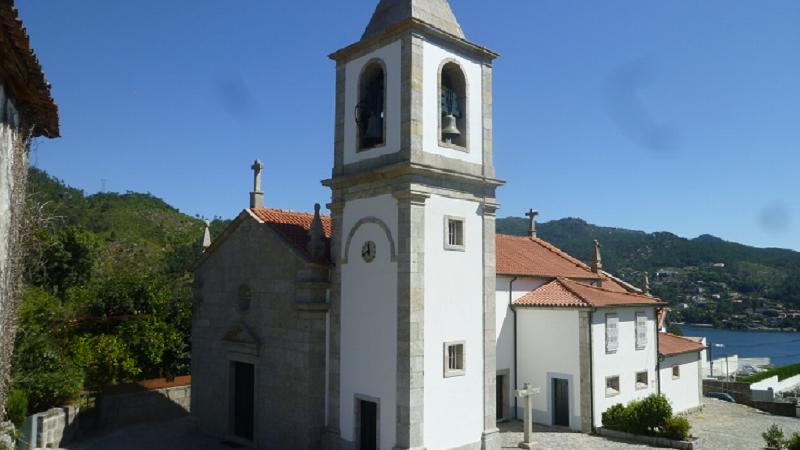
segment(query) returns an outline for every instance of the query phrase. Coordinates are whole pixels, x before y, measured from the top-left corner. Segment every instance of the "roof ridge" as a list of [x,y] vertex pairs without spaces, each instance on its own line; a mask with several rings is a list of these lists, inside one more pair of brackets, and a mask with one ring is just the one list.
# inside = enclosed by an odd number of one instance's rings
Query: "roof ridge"
[[[253,211],[265,210],[274,211],[278,212],[296,214],[311,216],[313,219],[314,213],[312,212],[308,212],[292,210],[287,209],[277,208],[263,207],[265,208],[246,208]],[[328,215],[320,214],[320,217],[324,219],[327,218],[331,218]]]
[[[582,302],[588,306],[593,306],[591,302],[582,295],[563,282],[564,281],[563,277],[557,277],[554,281],[559,283],[563,287],[570,293],[580,300]],[[549,284],[551,283],[546,283]]]
[[627,291],[623,292],[619,292],[606,289],[601,287],[590,285],[582,284],[570,279],[566,278],[564,279],[572,283],[580,284],[581,286],[611,294],[616,294],[625,295],[652,300],[662,300],[658,298],[653,296],[648,296]]

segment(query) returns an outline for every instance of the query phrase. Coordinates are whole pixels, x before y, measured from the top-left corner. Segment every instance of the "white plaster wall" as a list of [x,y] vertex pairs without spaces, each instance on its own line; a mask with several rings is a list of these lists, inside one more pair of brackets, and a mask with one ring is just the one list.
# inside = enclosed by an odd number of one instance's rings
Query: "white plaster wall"
[[[724,355],[725,349],[720,349],[718,348],[713,350],[713,377],[716,378],[728,376],[732,376],[738,372],[739,368],[738,355],[735,354],[726,356],[720,356],[720,353]],[[704,358],[704,377],[712,377],[712,372],[711,361]],[[708,354],[708,348],[704,353]]]
[[771,389],[776,393],[791,390],[800,385],[800,374],[780,381],[777,375],[755,383],[751,384],[751,390],[766,390]]
[[[567,379],[569,383],[569,396],[570,428],[577,431],[581,430],[580,409],[580,371],[579,348],[579,311],[575,309],[549,309],[537,308],[533,309],[519,308],[518,313],[518,371],[520,388],[526,383],[541,388],[541,394],[534,396],[534,422],[553,425],[553,378]],[[519,402],[518,417],[523,417],[523,403]]]
[[[426,201],[425,220],[425,279],[424,348],[424,423],[425,445],[428,450],[441,450],[455,448],[480,441],[483,428],[483,225],[479,203],[433,196]],[[465,375],[444,378],[444,342],[465,341]],[[445,215],[465,218],[465,251],[444,250],[445,236]]]
[[[673,409],[673,413],[679,413],[700,405],[702,393],[702,382],[700,368],[700,359],[699,352],[666,357],[661,363],[660,377],[661,383],[661,392],[670,400]],[[672,367],[676,365],[680,365],[680,378],[676,379],[672,379]]]
[[[496,281],[496,331],[497,335],[496,350],[496,367],[498,371],[509,369],[509,374],[507,386],[508,392],[507,397],[512,408],[514,401],[514,314],[509,305],[509,284],[513,277],[503,276],[497,276]],[[517,278],[512,285],[513,292],[511,296],[511,301],[518,299],[544,283],[544,280],[533,278]],[[509,411],[505,416],[513,416],[513,411]]]
[[[483,134],[482,113],[483,109],[482,86],[482,70],[480,64],[450,52],[430,42],[425,42],[423,48],[423,147],[424,151],[477,164],[483,164]],[[439,124],[439,109],[440,105],[439,84],[439,69],[443,62],[449,59],[454,60],[462,67],[467,83],[467,128],[468,136],[467,141],[468,147],[466,152],[440,145]]]
[[[628,404],[631,400],[642,398],[657,392],[656,363],[657,361],[655,307],[632,308],[602,308],[593,313],[592,322],[594,416],[595,426],[602,426],[602,413],[616,403]],[[605,318],[607,313],[615,313],[619,316],[618,333],[618,348],[615,353],[607,354],[605,342]],[[641,350],[636,350],[635,327],[635,314],[643,311],[647,316],[647,346]],[[606,397],[606,376],[620,376],[620,393],[612,397]],[[648,370],[648,385],[646,389],[637,390],[635,386],[636,372]]]
[[[401,144],[400,132],[401,118],[401,42],[398,40],[371,53],[347,63],[345,70],[345,100],[344,123],[344,164],[349,164],[381,156],[399,151]],[[355,108],[359,100],[358,90],[361,73],[365,65],[375,58],[382,60],[385,66],[386,74],[385,131],[385,145],[363,151],[358,152],[357,127],[355,120]]]
[[[356,394],[380,399],[379,418],[380,449],[390,449],[395,445],[396,399],[397,262],[390,262],[390,243],[384,231],[377,225],[368,223],[359,228],[352,239],[348,262],[342,265],[341,321],[340,400],[340,431],[342,438],[351,442],[355,440],[354,406]],[[383,221],[391,230],[392,238],[396,243],[398,218],[396,201],[390,194],[372,198],[347,201],[343,215],[343,253],[347,236],[358,221],[367,217],[374,217]],[[362,246],[368,239],[376,243],[376,260],[367,264],[361,257]]]

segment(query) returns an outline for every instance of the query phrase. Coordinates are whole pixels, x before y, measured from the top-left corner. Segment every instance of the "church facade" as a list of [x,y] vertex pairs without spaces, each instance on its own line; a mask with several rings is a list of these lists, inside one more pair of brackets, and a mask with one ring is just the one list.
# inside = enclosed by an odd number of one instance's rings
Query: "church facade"
[[[588,360],[589,335],[604,333],[606,312],[622,315],[644,313],[650,340],[640,365],[657,376],[656,311],[662,302],[574,259],[535,237],[519,238],[495,236],[496,189],[504,183],[495,177],[492,142],[492,62],[498,55],[467,40],[446,0],[381,0],[360,41],[331,55],[336,64],[336,108],[333,176],[322,182],[331,189],[330,214],[292,212],[265,208],[260,186],[261,163],[256,162],[250,205],[205,251],[196,267],[192,340],[192,410],[201,430],[259,448],[399,449],[500,449],[497,421],[517,417],[520,406],[513,407],[514,390],[524,382],[548,383],[568,396],[568,426],[590,432],[600,407],[589,408],[598,371]],[[546,309],[560,312],[574,327],[560,330],[574,336],[575,348],[565,347],[577,362],[568,386],[539,375],[535,335],[520,339],[522,329],[534,331],[548,325],[540,320]],[[533,418],[548,423],[547,417],[562,419],[563,407],[548,399]],[[563,304],[547,305],[555,289],[573,297]],[[517,357],[524,352],[530,361]]]

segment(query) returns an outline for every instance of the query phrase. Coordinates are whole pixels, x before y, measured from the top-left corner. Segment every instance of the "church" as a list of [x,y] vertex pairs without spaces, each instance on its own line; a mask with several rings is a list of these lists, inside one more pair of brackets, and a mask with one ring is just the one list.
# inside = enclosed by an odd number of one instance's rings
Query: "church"
[[658,331],[665,303],[603,271],[599,243],[590,266],[536,237],[535,212],[530,212],[530,235],[523,237],[495,235],[496,189],[504,184],[494,173],[492,137],[492,62],[499,55],[467,39],[446,0],[381,0],[360,40],[330,55],[336,66],[334,165],[331,176],[322,183],[332,191],[325,215],[318,203],[310,213],[267,208],[261,186],[263,165],[256,160],[250,203],[220,236],[205,240],[204,253],[196,265],[192,330],[192,412],[201,431],[260,449],[446,450],[500,449],[499,422],[523,417],[523,407],[514,394],[527,383],[540,389],[532,401],[535,422],[589,433],[601,424],[601,415],[609,406],[658,392],[666,393],[678,411],[700,406],[700,344]]

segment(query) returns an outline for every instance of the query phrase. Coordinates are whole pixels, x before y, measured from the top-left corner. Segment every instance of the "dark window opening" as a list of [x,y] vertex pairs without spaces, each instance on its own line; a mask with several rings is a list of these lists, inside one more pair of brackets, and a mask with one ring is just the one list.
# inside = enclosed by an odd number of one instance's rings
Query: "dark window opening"
[[454,63],[448,63],[442,68],[440,86],[441,113],[440,124],[441,142],[447,144],[466,148],[467,142],[466,79],[459,66]]
[[372,62],[366,66],[362,73],[359,85],[359,102],[356,107],[355,118],[357,126],[359,150],[365,150],[385,145],[385,97],[386,93],[385,84],[385,73],[382,65],[378,62]]

